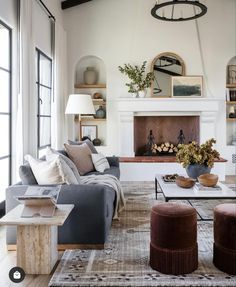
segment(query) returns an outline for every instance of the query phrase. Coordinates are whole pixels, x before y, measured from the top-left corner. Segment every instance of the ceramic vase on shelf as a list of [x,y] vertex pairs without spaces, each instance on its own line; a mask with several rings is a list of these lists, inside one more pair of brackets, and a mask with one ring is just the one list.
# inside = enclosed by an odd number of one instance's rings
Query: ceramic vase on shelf
[[106,110],[102,107],[104,106],[99,106],[99,108],[96,112],[96,118],[97,118],[101,119],[106,118]]
[[87,67],[85,71],[84,72],[84,83],[88,85],[92,85],[97,83],[98,74],[94,67]]
[[191,164],[186,167],[186,171],[187,175],[191,178],[196,179],[201,175],[203,174],[210,173],[211,169],[211,168],[205,165],[199,164]]

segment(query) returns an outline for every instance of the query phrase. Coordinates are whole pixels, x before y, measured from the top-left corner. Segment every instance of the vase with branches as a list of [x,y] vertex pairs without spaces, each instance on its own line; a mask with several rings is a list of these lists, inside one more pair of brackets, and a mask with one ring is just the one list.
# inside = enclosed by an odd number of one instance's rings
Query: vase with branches
[[141,92],[145,92],[147,88],[149,88],[151,85],[154,78],[154,74],[155,73],[151,72],[146,73],[146,67],[147,61],[144,61],[142,65],[140,66],[128,64],[124,64],[124,66],[118,66],[118,68],[121,73],[127,75],[130,80],[130,82],[125,84],[129,88],[128,93],[133,93],[137,95]]

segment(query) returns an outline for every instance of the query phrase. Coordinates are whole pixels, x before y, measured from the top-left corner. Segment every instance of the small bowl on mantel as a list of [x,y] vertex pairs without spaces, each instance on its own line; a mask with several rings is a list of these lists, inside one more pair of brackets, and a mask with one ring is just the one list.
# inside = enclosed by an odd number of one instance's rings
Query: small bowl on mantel
[[195,184],[195,180],[191,178],[187,178],[183,176],[178,176],[180,177],[177,177],[175,181],[178,186],[182,188],[192,188]]
[[217,184],[218,180],[218,176],[214,174],[209,174],[210,173],[206,174],[203,174],[198,177],[198,179],[199,183],[203,185],[204,186],[209,187],[213,187]]

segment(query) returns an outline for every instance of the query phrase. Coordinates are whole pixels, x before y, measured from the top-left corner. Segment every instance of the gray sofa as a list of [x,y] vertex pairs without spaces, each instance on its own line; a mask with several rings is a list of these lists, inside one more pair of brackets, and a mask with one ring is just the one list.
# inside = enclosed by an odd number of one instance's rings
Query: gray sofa
[[[95,246],[94,245],[102,246],[105,242],[109,233],[113,215],[116,197],[115,192],[112,188],[104,185],[87,185],[80,184],[76,185],[62,185],[58,200],[58,204],[72,204],[76,205],[63,226],[59,227],[58,232],[58,243],[62,245],[70,245],[70,249],[79,245]],[[20,203],[14,197],[19,195],[23,195],[29,185],[22,185],[22,183],[17,183],[19,184],[13,185],[6,189],[6,212],[8,212]],[[119,163],[118,157],[107,157],[108,161],[110,165],[110,169],[105,170],[104,174],[111,174],[115,176],[119,179],[120,176]],[[10,249],[10,245],[16,245],[16,227],[7,227],[7,243]],[[102,174],[97,172],[91,172],[88,174]]]

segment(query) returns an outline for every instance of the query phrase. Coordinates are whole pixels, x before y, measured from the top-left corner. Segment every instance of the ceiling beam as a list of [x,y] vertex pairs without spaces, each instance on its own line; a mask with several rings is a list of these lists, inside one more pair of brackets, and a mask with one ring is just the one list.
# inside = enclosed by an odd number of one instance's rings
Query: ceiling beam
[[88,2],[93,1],[91,0],[67,0],[62,2],[61,3],[61,7],[63,10],[66,9],[82,4]]
[[154,69],[155,71],[159,71],[159,72],[167,74],[173,76],[181,76],[181,74],[177,73],[164,69],[160,68],[156,65],[154,65]]

